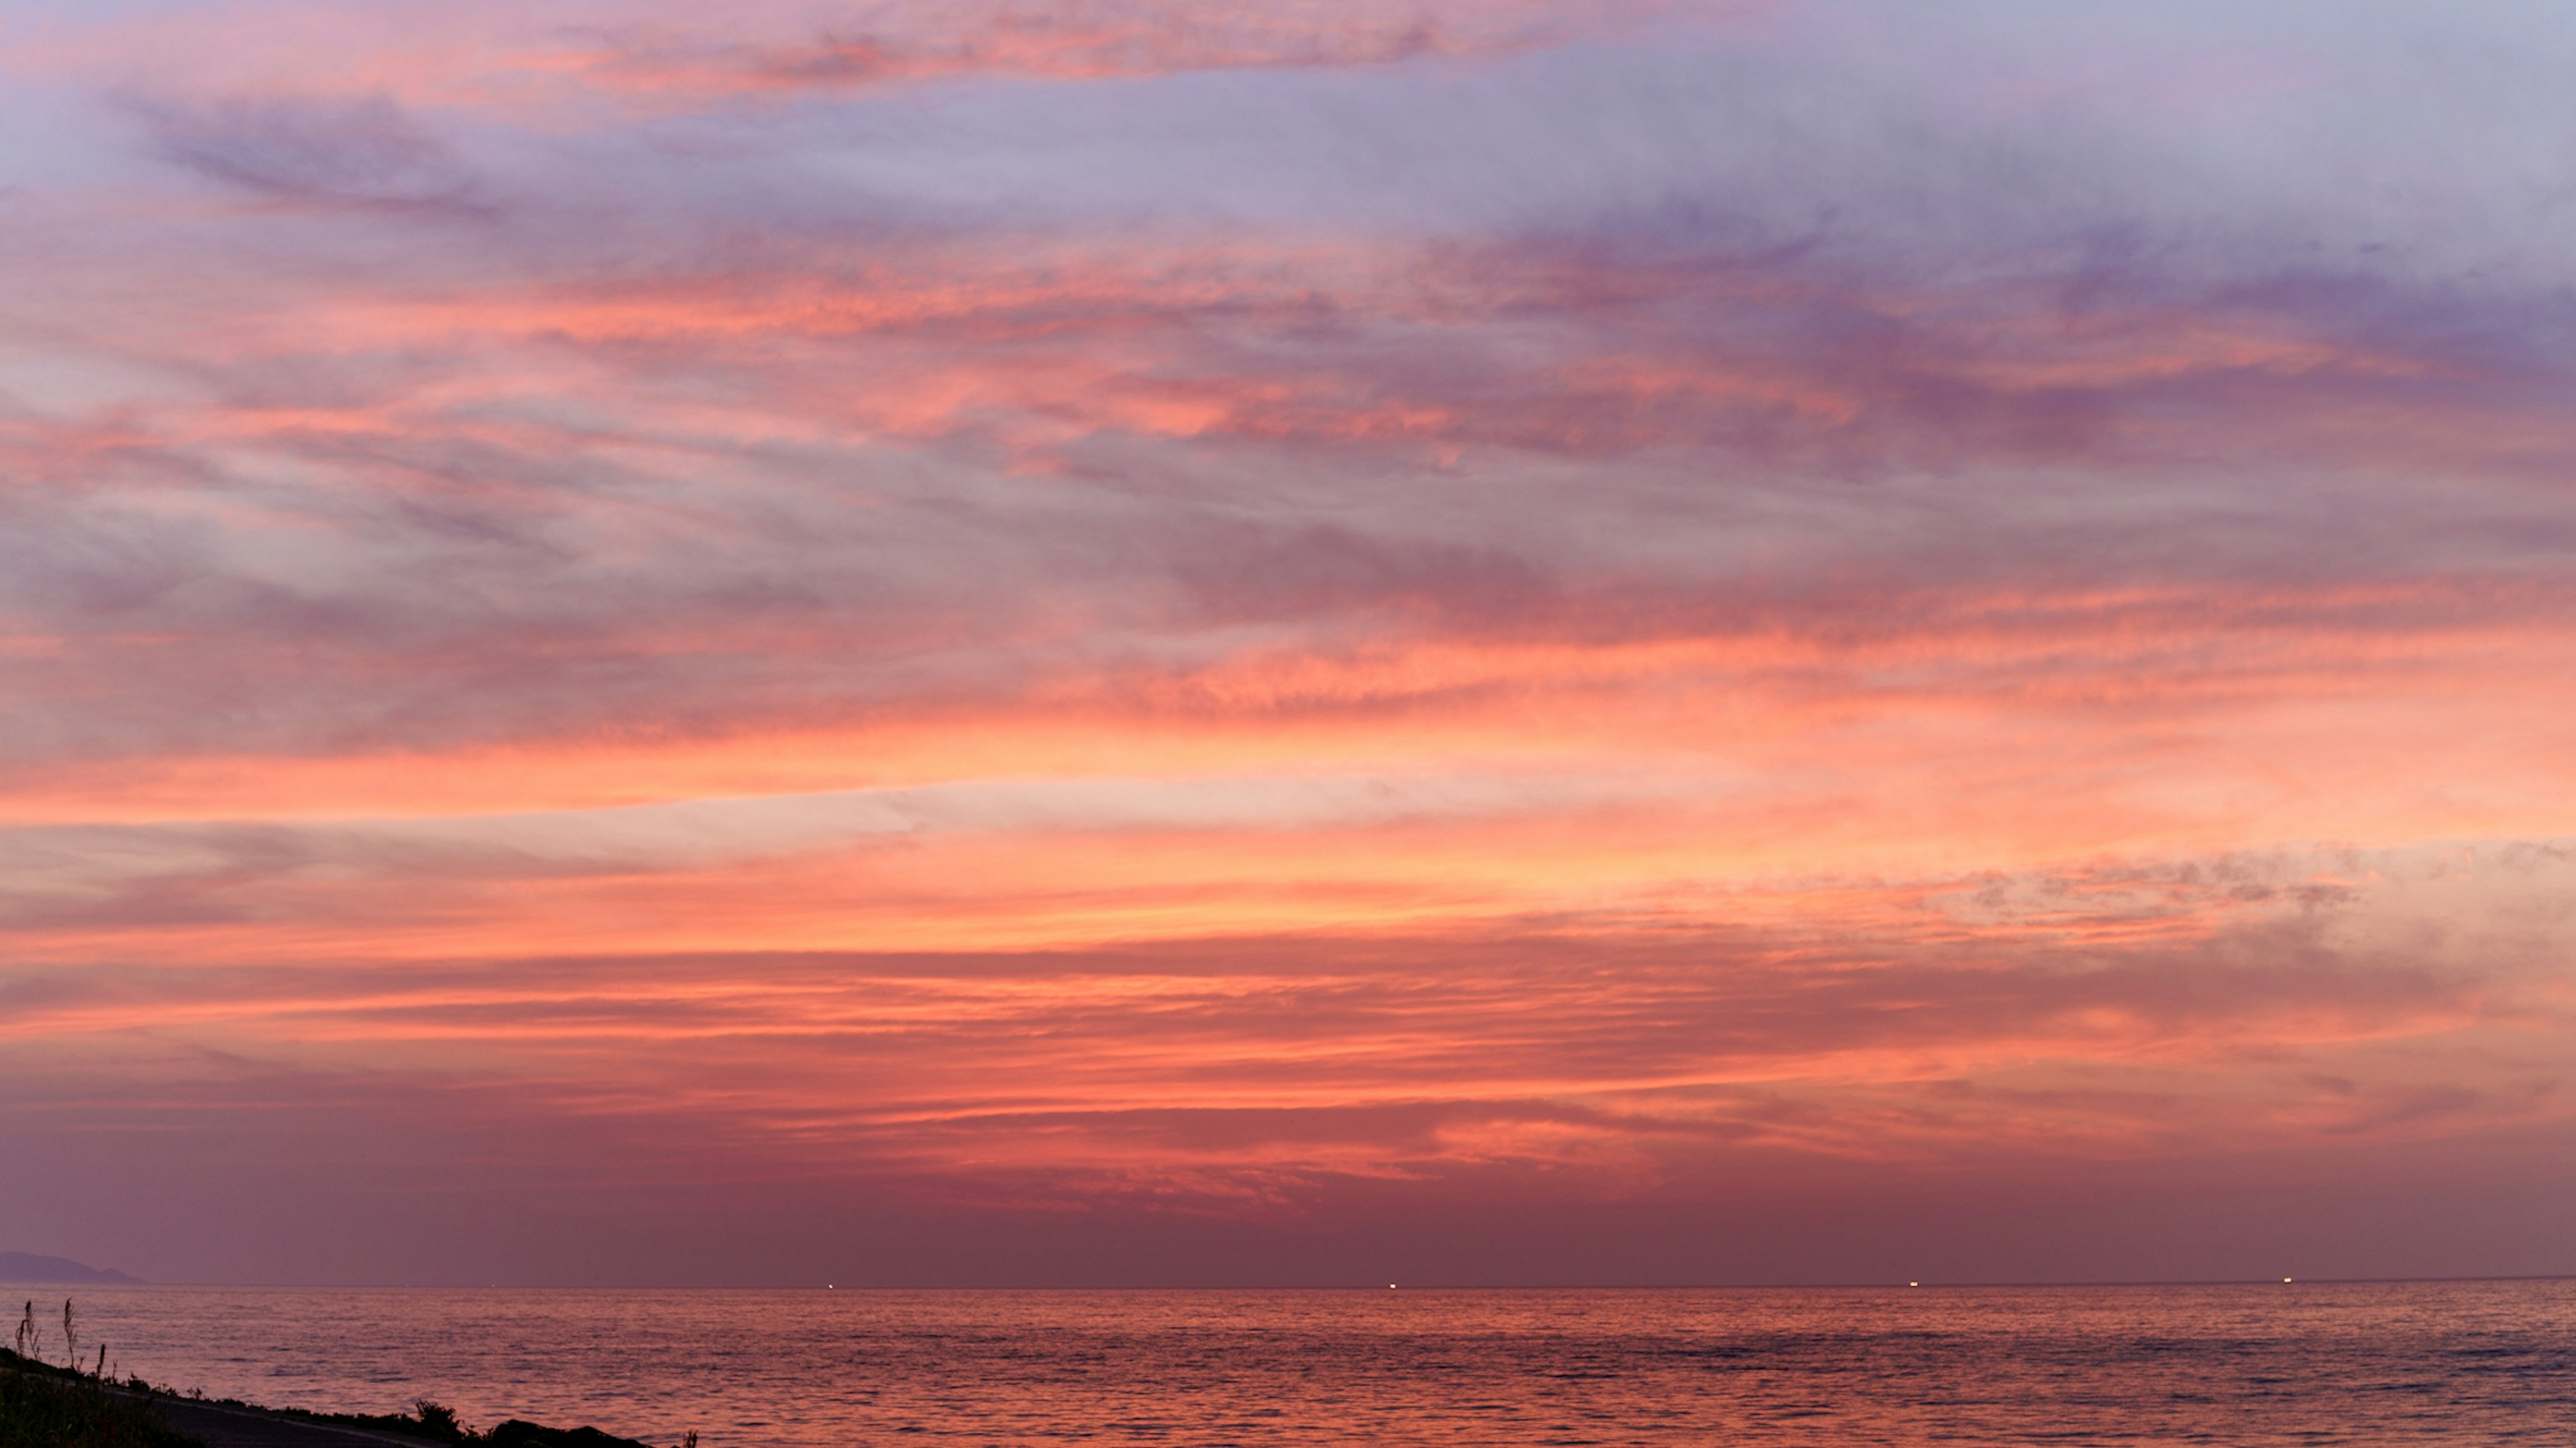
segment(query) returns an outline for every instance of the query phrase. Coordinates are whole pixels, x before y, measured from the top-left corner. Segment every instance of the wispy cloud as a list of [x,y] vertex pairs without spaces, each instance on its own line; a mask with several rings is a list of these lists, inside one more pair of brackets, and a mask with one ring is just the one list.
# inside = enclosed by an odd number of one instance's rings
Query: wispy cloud
[[44,282],[0,294],[0,1026],[22,1099],[65,1132],[166,1129],[200,1099],[226,1139],[299,1132],[403,1193],[426,1179],[350,1144],[410,1121],[458,1163],[546,1163],[551,1192],[724,1172],[1011,1220],[1311,1222],[1706,1204],[1750,1171],[1849,1194],[1846,1168],[1991,1174],[1993,1207],[2059,1163],[2203,1173],[2225,1140],[2304,1162],[2455,1151],[2500,1171],[2564,1120],[2571,615],[2569,208],[2564,34],[2496,9],[2426,32],[2362,11],[2327,35],[2264,11],[1907,14],[1855,5],[1053,5],[372,7],[273,1],[118,18],[48,9],[1,57],[0,267]]
[[463,208],[470,203],[471,182],[454,155],[392,101],[379,97],[361,101],[236,100],[199,108],[148,102],[137,103],[162,157],[214,180],[280,201],[328,204]]

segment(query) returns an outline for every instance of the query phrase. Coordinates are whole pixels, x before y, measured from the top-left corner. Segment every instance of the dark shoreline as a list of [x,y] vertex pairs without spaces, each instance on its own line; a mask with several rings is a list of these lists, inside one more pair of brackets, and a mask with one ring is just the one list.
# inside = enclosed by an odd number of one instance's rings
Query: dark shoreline
[[[617,1437],[591,1426],[563,1429],[512,1419],[478,1432],[457,1422],[451,1412],[428,1400],[419,1401],[414,1414],[330,1413],[187,1395],[134,1378],[122,1383],[37,1360],[0,1347],[0,1382],[15,1390],[0,1397],[0,1439],[13,1436],[6,1416],[16,1404],[54,1415],[54,1421],[80,1421],[87,1434],[62,1440],[70,1444],[136,1445],[194,1443],[206,1448],[348,1448],[361,1443],[397,1448],[656,1448],[639,1440]],[[683,1448],[695,1448],[693,1433]]]

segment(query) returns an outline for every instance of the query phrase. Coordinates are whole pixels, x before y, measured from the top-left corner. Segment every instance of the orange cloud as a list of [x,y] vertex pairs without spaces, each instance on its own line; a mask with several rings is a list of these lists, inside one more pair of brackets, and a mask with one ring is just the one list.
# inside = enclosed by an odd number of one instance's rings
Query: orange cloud
[[[200,1109],[240,1122],[462,1120],[444,1161],[567,1160],[568,1180],[856,1180],[908,1201],[1034,1211],[1291,1217],[1324,1199],[1680,1200],[1741,1167],[2177,1160],[2203,1143],[2481,1143],[2567,1128],[2566,834],[2576,787],[2562,298],[2524,271],[2354,249],[2384,218],[2270,212],[2128,240],[2186,187],[2099,136],[1910,134],[1957,118],[1927,101],[1881,127],[1798,67],[1808,30],[1754,59],[1620,41],[1701,6],[1133,4],[373,10],[311,3],[51,27],[0,61],[89,129],[76,183],[28,171],[0,255],[45,283],[0,303],[0,1094],[87,1134]],[[1368,73],[1094,85],[1250,67]],[[1089,106],[1100,125],[1065,162],[1053,130]],[[894,115],[958,149],[919,157]]]

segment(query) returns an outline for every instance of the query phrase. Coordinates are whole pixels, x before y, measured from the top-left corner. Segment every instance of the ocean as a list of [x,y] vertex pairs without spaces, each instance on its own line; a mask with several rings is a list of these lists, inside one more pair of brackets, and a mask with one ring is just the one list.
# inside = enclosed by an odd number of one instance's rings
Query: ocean
[[515,1416],[672,1444],[693,1429],[702,1445],[981,1444],[1308,1444],[1437,1445],[2576,1444],[2576,1280],[2375,1284],[1741,1290],[877,1291],[380,1290],[181,1287],[23,1287],[57,1355],[62,1298],[123,1371],[210,1395],[333,1410],[396,1411],[427,1395],[480,1425]]

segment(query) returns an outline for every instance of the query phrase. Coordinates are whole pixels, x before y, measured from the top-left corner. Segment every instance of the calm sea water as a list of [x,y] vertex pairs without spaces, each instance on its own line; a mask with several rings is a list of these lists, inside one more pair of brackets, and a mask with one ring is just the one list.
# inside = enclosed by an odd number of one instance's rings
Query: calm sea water
[[1774,1444],[2576,1444],[2576,1281],[2032,1289],[1133,1292],[732,1292],[21,1288],[50,1322],[66,1292],[115,1359],[156,1381],[279,1405],[389,1412],[424,1394],[452,1403],[471,1424],[517,1416],[671,1443],[692,1428],[705,1444]]

